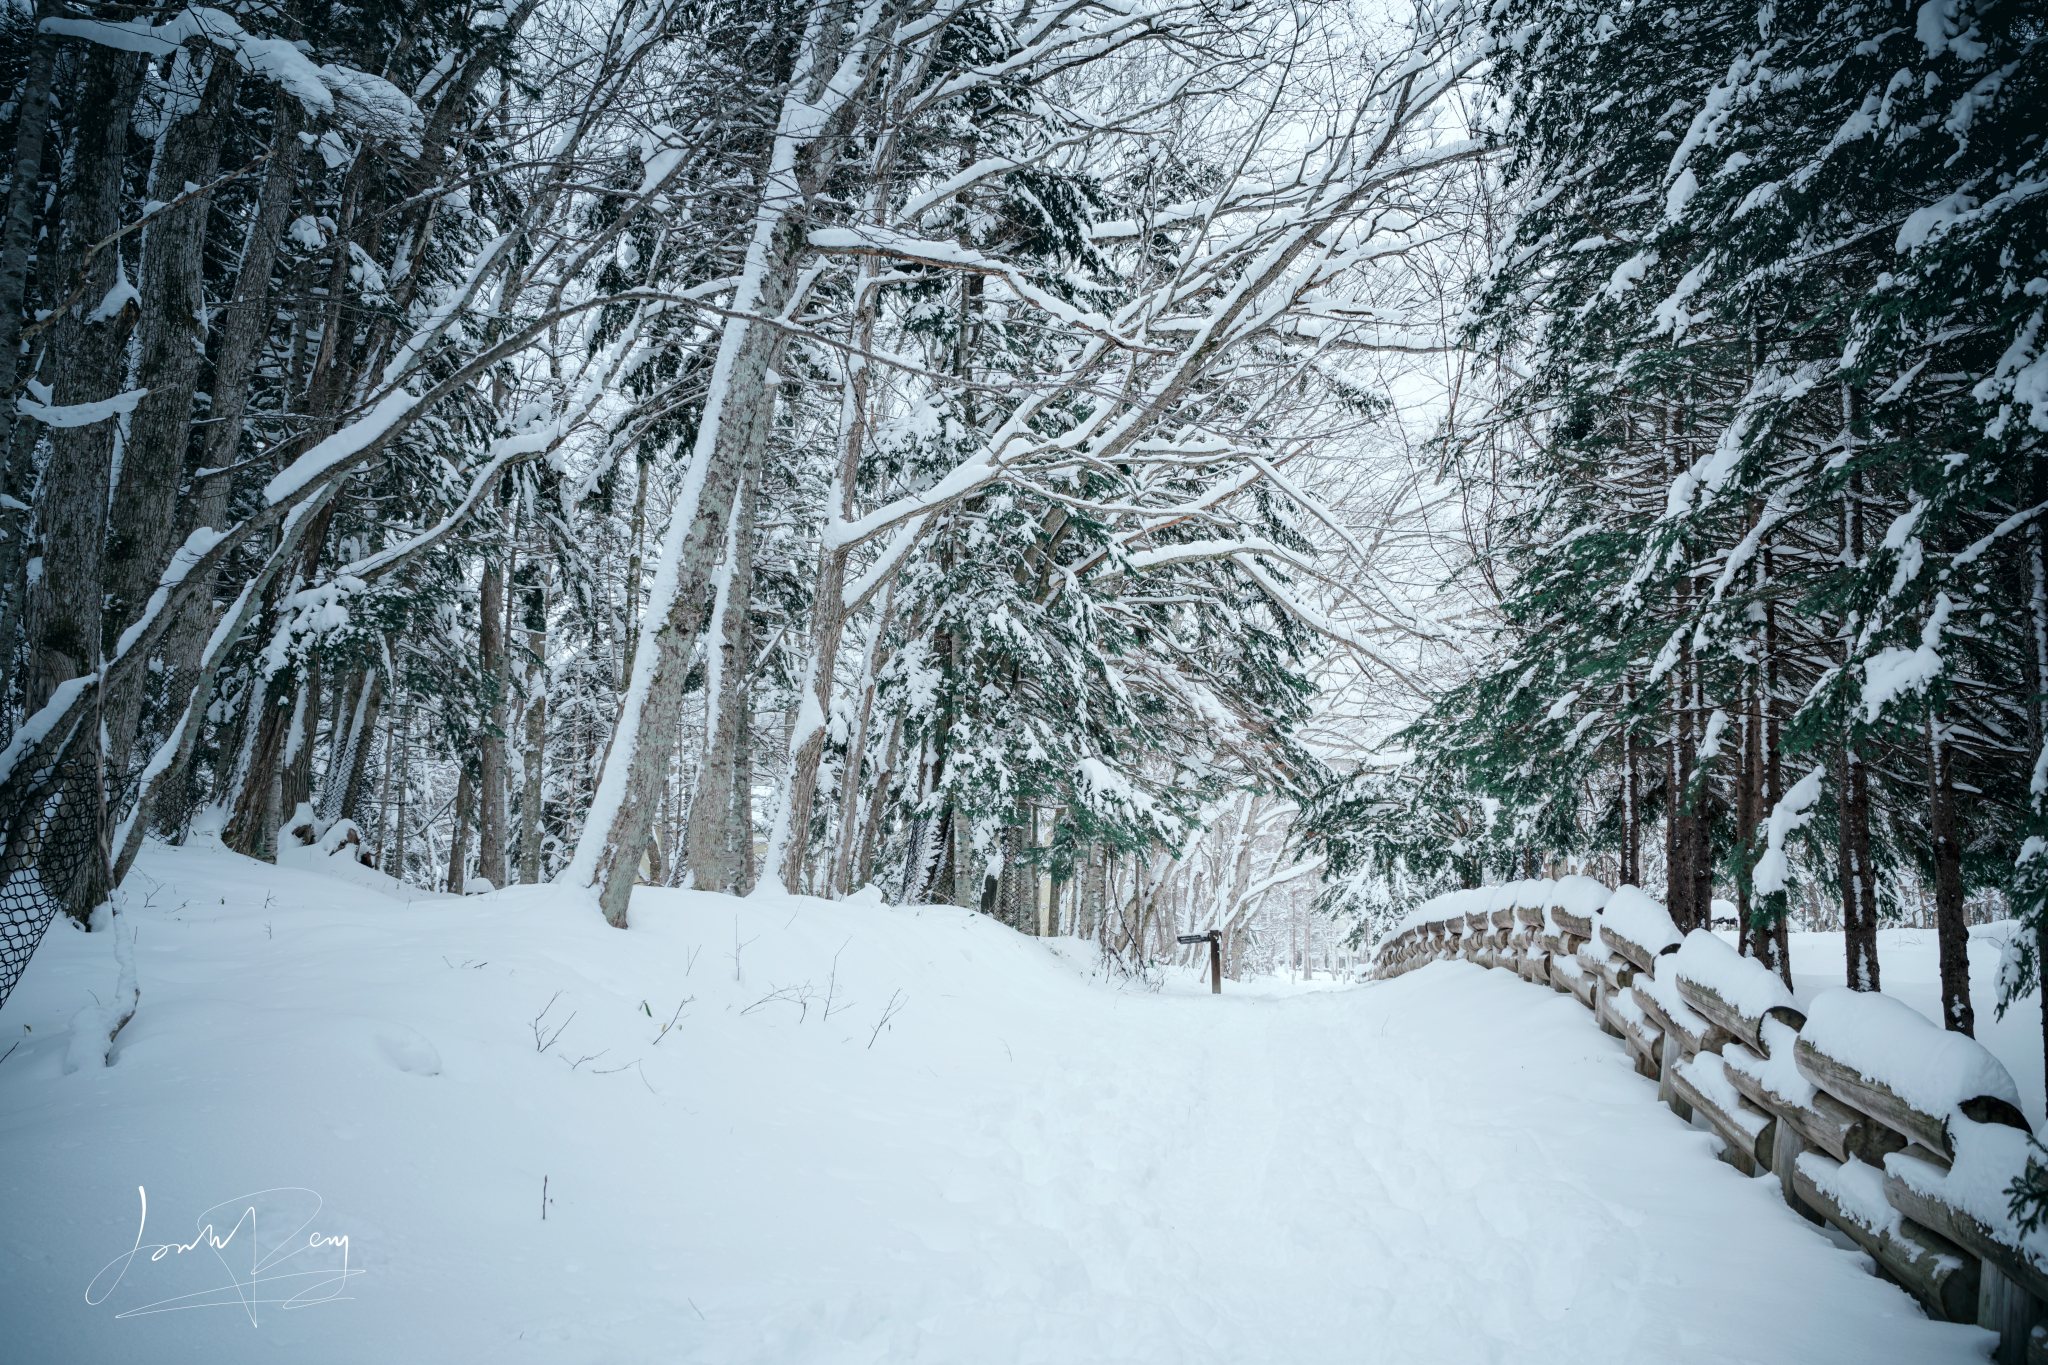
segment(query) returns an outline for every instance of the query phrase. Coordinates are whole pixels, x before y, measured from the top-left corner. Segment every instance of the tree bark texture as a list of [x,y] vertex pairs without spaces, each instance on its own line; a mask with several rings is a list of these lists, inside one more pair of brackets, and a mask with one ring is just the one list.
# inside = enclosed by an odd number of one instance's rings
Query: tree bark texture
[[[56,48],[55,37],[40,34],[34,42],[18,100],[16,137],[4,220],[0,220],[0,393],[13,394],[20,379],[20,335],[25,318],[34,234],[34,214],[42,196],[44,149],[49,131]],[[26,567],[30,513],[35,483],[34,450],[39,424],[16,417],[12,423],[0,422],[0,430],[9,430],[0,471],[0,639],[11,643],[0,651],[0,699],[12,695],[17,658],[13,644],[26,604]]]
[[1970,997],[1967,924],[1964,897],[1961,848],[1957,836],[1956,790],[1953,779],[1953,746],[1949,741],[1940,715],[1929,718],[1929,751],[1930,829],[1944,1028],[1974,1036],[1974,1014]]
[[[117,394],[123,377],[125,344],[136,320],[136,307],[113,292],[125,273],[117,245],[93,253],[93,246],[120,228],[122,175],[130,114],[141,80],[141,58],[95,45],[86,56],[74,93],[79,117],[70,162],[78,168],[63,196],[60,289],[81,295],[77,305],[58,309],[44,356],[55,405],[101,402]],[[90,670],[95,664],[100,634],[107,512],[116,424],[108,420],[85,426],[50,430],[50,457],[44,473],[40,534],[40,568],[29,591],[27,710],[39,710],[57,686]],[[111,295],[115,311],[103,317]]]
[[729,572],[718,587],[711,627],[718,636],[707,649],[707,728],[686,831],[686,862],[695,888],[723,892],[733,890],[740,880],[741,830],[734,809],[740,783],[751,783],[751,766],[742,753],[741,730],[751,703],[752,635],[751,616],[759,461],[748,462],[725,541]]
[[508,830],[506,741],[507,703],[511,683],[507,660],[504,544],[500,543],[495,554],[487,552],[482,574],[479,626],[481,665],[487,702],[484,728],[478,737],[479,771],[478,792],[479,874],[495,887],[504,887],[507,879]]
[[[691,653],[704,624],[706,592],[746,466],[761,457],[772,428],[775,393],[767,378],[782,341],[779,330],[736,317],[728,321],[719,366],[725,386],[716,411],[706,415],[710,439],[702,484],[691,518],[676,539],[673,568],[678,583],[653,638],[655,657],[642,663],[651,674],[639,716],[627,718],[626,751],[609,761],[626,763],[623,794],[604,837],[595,872],[603,914],[614,927],[625,927],[631,889],[650,831],[658,793],[666,776],[671,751],[664,739],[674,735]],[[794,290],[804,234],[787,220],[773,235],[775,258],[766,265],[755,311],[765,315],[779,314]]]
[[468,835],[474,801],[474,786],[466,765],[460,773],[454,802],[449,863],[447,872],[446,889],[453,894],[463,894],[466,888],[466,870],[468,847]]
[[[148,390],[130,415],[118,484],[114,490],[106,557],[105,633],[108,646],[135,620],[170,560],[177,518],[176,512],[206,334],[202,273],[211,198],[203,193],[156,215],[145,228],[138,285],[143,303],[137,328],[136,387]],[[224,54],[217,54],[201,72],[198,58],[182,54],[173,72],[173,95],[197,96],[195,105],[164,132],[150,182],[150,197],[166,203],[181,198],[187,185],[210,184],[218,170],[223,117],[231,108],[240,69]],[[110,689],[106,701],[110,770],[125,774],[140,715],[144,675],[137,673],[126,684]]]

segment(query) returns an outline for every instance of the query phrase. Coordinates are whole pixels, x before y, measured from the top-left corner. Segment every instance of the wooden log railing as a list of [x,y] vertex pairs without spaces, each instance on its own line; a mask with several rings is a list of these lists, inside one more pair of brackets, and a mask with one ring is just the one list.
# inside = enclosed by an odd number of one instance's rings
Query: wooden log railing
[[1748,1177],[1775,1176],[1787,1204],[1811,1221],[1837,1228],[1936,1319],[1981,1325],[1998,1333],[1998,1365],[2048,1365],[2048,1231],[2023,1236],[2005,1208],[2003,1189],[2038,1154],[2009,1075],[1984,1049],[1886,998],[1830,992],[1814,1000],[1812,1025],[1774,975],[1703,930],[1681,938],[1657,906],[1634,888],[1622,888],[1610,923],[1601,894],[1583,877],[1453,893],[1421,908],[1378,946],[1374,976],[1389,980],[1438,961],[1460,959],[1507,971],[1576,999],[1621,1044],[1673,1113],[1718,1135],[1722,1159]]

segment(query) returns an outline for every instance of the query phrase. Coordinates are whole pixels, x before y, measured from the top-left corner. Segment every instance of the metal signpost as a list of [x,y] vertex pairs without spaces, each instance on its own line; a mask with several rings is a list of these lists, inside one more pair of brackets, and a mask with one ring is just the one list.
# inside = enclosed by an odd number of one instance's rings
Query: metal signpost
[[1220,930],[1212,930],[1205,934],[1178,936],[1178,942],[1186,946],[1206,942],[1210,945],[1210,957],[1212,993],[1221,994],[1221,980]]

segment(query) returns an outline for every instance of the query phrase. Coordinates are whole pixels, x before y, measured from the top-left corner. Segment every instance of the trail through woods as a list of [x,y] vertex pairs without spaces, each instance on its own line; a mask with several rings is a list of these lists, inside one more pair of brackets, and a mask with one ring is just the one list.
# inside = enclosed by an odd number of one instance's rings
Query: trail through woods
[[[142,1006],[108,1066],[65,1072],[67,1017],[114,981],[109,935],[54,932],[0,1018],[0,1134],[7,1359],[387,1360],[809,1362],[1976,1361],[1985,1333],[1926,1321],[1908,1298],[1781,1206],[1773,1180],[1745,1181],[1711,1156],[1711,1138],[1677,1123],[1572,1000],[1458,963],[1370,986],[1229,985],[1220,999],[1189,978],[1153,991],[1097,977],[1087,945],[1028,939],[962,910],[642,890],[627,934],[547,886],[461,899],[420,894],[348,865],[272,867],[213,849],[149,847],[135,893]],[[308,1231],[350,1237],[350,1278],[275,1283],[338,1301],[244,1309],[218,1287],[293,1230],[273,1220],[224,1252],[147,1259],[150,1245],[187,1240],[208,1205],[277,1186],[318,1191]],[[91,1306],[86,1284],[137,1240],[138,1184],[150,1201],[143,1256]],[[116,1315],[207,1290],[201,1311]]]

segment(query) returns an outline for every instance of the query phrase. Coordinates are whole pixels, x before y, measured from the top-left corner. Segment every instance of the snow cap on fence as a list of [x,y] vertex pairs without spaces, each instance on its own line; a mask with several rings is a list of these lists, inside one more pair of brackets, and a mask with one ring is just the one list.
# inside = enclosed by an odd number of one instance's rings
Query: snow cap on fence
[[1583,918],[1591,918],[1602,910],[1612,894],[1609,889],[1591,877],[1580,875],[1568,875],[1550,884],[1550,906]]
[[1728,1005],[1749,1019],[1759,1019],[1774,1007],[1796,1008],[1795,999],[1778,976],[1756,959],[1744,956],[1717,935],[1705,930],[1694,930],[1686,936],[1675,958],[1676,974],[1713,991]]
[[1955,1116],[1962,1101],[1989,1095],[2018,1107],[2021,1097],[2009,1072],[1983,1045],[1962,1034],[1941,1029],[1917,1011],[1892,997],[1835,987],[1812,1000],[1801,1037],[1825,1055],[1886,1086],[1901,1099],[1928,1114],[1947,1119]]
[[1682,941],[1682,937],[1664,907],[1635,886],[1625,885],[1616,890],[1603,907],[1603,921],[1605,925],[1654,955]]

